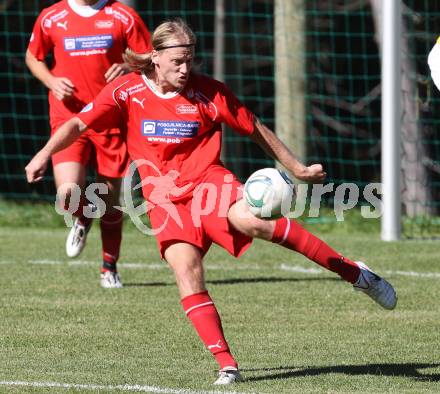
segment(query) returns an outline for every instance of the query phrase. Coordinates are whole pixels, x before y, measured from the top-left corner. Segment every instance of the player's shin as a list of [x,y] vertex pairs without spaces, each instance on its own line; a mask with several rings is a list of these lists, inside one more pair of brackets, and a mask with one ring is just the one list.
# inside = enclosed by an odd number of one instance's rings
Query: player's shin
[[106,213],[102,216],[100,223],[102,244],[103,262],[102,272],[107,271],[117,272],[116,263],[119,257],[120,248],[122,237],[122,226],[123,222],[122,211],[114,210]]
[[197,332],[200,338],[207,348],[213,354],[221,370],[226,367],[232,367],[237,368],[237,364],[230,351],[224,335],[220,317],[214,304],[207,291],[193,294],[182,299],[181,302],[184,310]]

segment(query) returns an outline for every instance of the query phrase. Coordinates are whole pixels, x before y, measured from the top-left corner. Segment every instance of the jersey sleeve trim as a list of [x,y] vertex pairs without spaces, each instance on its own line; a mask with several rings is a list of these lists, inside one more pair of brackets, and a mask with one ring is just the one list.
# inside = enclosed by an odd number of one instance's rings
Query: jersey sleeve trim
[[218,109],[214,102],[212,101],[199,91],[198,90],[195,94],[196,99],[197,99],[204,104],[210,106],[215,110],[215,113],[212,119],[214,122],[217,121],[218,117]]
[[[133,28],[134,24],[134,18],[128,11],[123,8],[119,6],[117,6],[118,10],[123,13],[124,13],[127,18],[128,16],[128,21],[129,25],[127,29],[126,28],[126,33],[130,33],[128,32]],[[123,21],[123,17],[121,17],[122,23]]]
[[50,15],[51,14],[57,11],[56,9],[49,11],[41,20],[40,24],[42,32],[47,35],[48,35],[48,33],[45,28],[44,23],[45,25],[46,20],[49,20],[51,25],[52,22],[49,17]]
[[128,80],[123,83],[117,86],[112,92],[112,97],[117,106],[121,109],[121,105],[120,107],[119,103],[116,98],[116,91],[123,86],[129,82],[131,81],[129,80]]

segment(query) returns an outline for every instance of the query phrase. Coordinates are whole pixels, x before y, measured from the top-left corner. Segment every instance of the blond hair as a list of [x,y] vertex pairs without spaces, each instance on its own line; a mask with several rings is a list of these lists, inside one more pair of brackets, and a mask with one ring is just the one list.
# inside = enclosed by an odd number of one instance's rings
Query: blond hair
[[[152,45],[154,50],[160,50],[167,49],[167,47],[173,47],[174,45],[167,46],[167,43],[174,39],[178,39],[182,41],[183,46],[194,46],[196,43],[196,37],[194,33],[182,18],[177,18],[173,20],[161,23],[154,31],[152,35]],[[123,59],[133,71],[138,71],[148,73],[154,70],[154,65],[152,62],[151,52],[140,54],[133,51],[127,48],[123,55]]]

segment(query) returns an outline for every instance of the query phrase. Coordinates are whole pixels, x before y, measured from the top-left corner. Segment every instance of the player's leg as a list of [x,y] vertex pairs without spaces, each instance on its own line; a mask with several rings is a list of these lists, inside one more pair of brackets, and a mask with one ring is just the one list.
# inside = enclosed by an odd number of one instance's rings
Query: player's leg
[[181,243],[174,243],[167,247],[164,253],[164,257],[174,272],[183,308],[186,314],[191,321],[200,338],[210,352],[212,353],[220,367],[220,375],[215,384],[229,384],[241,379],[240,375],[237,368],[237,364],[230,351],[224,335],[220,317],[214,304],[205,286],[203,265],[201,253],[197,247],[188,243],[179,242]]
[[117,263],[119,256],[122,238],[123,216],[121,211],[115,208],[120,205],[119,199],[121,187],[121,178],[111,178],[97,175],[97,183],[104,183],[107,187],[109,193],[100,195],[105,204],[105,212],[101,218],[100,223],[102,246],[102,252],[103,262],[101,268],[101,286],[105,288],[122,288],[122,283],[117,268]]
[[394,288],[387,282],[371,271],[365,264],[352,261],[340,254],[323,241],[309,232],[293,219],[283,218],[275,220],[263,220],[250,215],[245,200],[240,200],[228,211],[228,219],[235,228],[247,235],[267,240],[298,252],[325,268],[338,274],[343,279],[354,285],[354,288],[365,292],[383,307],[387,309],[394,309],[397,299]]
[[57,192],[57,198],[62,208],[69,211],[75,218],[73,226],[69,233],[66,242],[66,252],[69,257],[77,257],[81,252],[85,246],[87,234],[92,223],[92,219],[84,216],[84,207],[88,204],[83,193],[85,184],[86,168],[81,162],[54,162],[54,175]]
[[119,257],[119,253],[122,237],[122,212],[114,208],[120,205],[119,199],[121,187],[121,180],[125,173],[129,163],[127,151],[125,144],[118,130],[109,130],[103,133],[91,133],[89,137],[94,147],[94,159],[98,176],[97,181],[105,184],[108,189],[108,193],[100,196],[105,202],[106,210],[100,221],[103,257],[103,264],[101,268],[101,286],[105,288],[119,288],[123,286],[116,268],[116,263]]
[[[84,195],[84,191],[86,175],[86,167],[90,159],[91,145],[86,135],[84,134],[67,148],[52,155],[52,162],[54,170],[54,176],[57,189],[58,200],[64,209],[68,210],[75,218],[73,226],[68,235],[66,242],[66,252],[69,257],[77,257],[81,252],[85,245],[87,235],[93,220],[85,215],[86,211],[84,209],[88,203]],[[64,121],[63,119],[54,118],[51,113],[51,122],[52,134],[54,134],[58,128]]]

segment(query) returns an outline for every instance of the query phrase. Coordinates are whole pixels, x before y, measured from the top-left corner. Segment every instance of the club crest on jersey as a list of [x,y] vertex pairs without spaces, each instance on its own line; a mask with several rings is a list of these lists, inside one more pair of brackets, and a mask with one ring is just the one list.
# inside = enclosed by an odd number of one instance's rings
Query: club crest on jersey
[[52,24],[52,21],[49,19],[45,19],[43,25],[46,28],[51,28]]
[[128,96],[128,93],[125,91],[120,91],[119,94],[119,99],[123,101],[127,101],[126,100]]
[[198,109],[196,105],[188,104],[180,104],[176,105],[176,114],[194,114],[198,112]]

